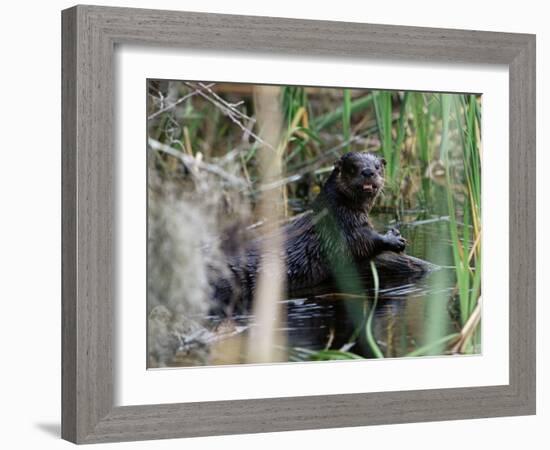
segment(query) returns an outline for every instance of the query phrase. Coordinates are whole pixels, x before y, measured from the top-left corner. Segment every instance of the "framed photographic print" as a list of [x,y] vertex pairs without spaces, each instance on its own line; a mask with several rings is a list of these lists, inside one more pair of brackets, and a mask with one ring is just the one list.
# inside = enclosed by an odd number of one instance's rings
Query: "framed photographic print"
[[62,436],[79,443],[199,436],[529,414],[535,413],[535,39],[531,35],[87,6],[63,10],[63,397]]

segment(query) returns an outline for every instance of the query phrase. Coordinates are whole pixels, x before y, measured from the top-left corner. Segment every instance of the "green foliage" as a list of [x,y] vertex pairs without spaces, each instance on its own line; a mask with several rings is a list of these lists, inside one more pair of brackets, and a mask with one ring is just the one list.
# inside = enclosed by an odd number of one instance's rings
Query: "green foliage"
[[393,110],[392,103],[392,92],[384,91],[376,91],[374,94],[374,102],[376,117],[378,125],[379,133],[381,140],[381,149],[387,163],[386,170],[387,174],[391,180],[393,180],[396,165],[393,160],[397,161],[399,155],[394,152],[392,133],[393,129],[392,122],[392,114]]
[[[340,120],[344,114],[344,104],[340,105],[336,105],[332,110],[320,115],[312,120],[311,124],[312,128],[318,131],[329,128],[332,125]],[[366,111],[372,106],[373,100],[373,94],[367,94],[351,101],[348,107],[351,115]]]
[[384,356],[377,343],[372,330],[374,314],[378,302],[379,290],[379,279],[377,270],[375,264],[371,260],[370,265],[374,282],[374,299],[368,317],[365,327],[366,338],[370,348],[376,358],[383,358]]
[[360,356],[350,352],[338,350],[321,350],[311,355],[309,359],[312,361],[318,361],[339,360],[350,360],[365,359]]
[[350,147],[349,142],[351,135],[351,95],[349,89],[344,89],[343,92],[342,120],[343,136],[344,142],[347,143],[345,147],[346,151],[349,151]]
[[426,345],[419,347],[405,356],[410,357],[430,355],[437,355],[441,354],[441,350],[446,344],[451,343],[455,341],[460,337],[460,333],[453,333],[444,337],[433,341]]

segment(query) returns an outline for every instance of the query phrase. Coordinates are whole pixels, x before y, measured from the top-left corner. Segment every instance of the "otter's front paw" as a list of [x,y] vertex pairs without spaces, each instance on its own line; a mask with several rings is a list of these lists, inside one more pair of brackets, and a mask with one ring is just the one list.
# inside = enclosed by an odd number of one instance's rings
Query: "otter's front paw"
[[406,238],[403,238],[398,230],[392,227],[385,235],[386,242],[391,250],[396,252],[400,252],[404,250],[407,244]]

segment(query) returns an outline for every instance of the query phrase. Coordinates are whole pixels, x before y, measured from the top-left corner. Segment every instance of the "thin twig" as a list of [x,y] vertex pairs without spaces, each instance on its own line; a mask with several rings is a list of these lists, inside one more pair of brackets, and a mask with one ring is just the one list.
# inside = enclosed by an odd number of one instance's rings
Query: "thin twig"
[[355,141],[362,136],[354,136],[354,137],[328,150],[322,155],[313,161],[310,165],[306,166],[285,178],[273,181],[257,188],[257,192],[262,192],[281,187],[287,184],[295,182],[301,179],[305,175],[309,173],[313,173],[317,174],[332,170],[332,166],[326,170],[320,169],[323,163],[328,159],[328,155],[336,152],[349,143]]
[[457,343],[453,347],[451,351],[453,353],[464,353],[468,342],[474,333],[481,319],[482,300],[480,296],[477,303],[477,304],[470,316],[463,327],[460,333],[460,337]]
[[[196,92],[205,99],[221,110],[225,116],[226,116],[244,132],[250,135],[258,142],[272,150],[275,150],[273,146],[266,142],[242,123],[236,116],[237,115],[247,120],[255,121],[243,113],[239,111],[232,105],[227,102],[220,97],[214,98],[208,95],[200,89]],[[192,87],[194,86],[190,83],[185,82],[186,86]],[[220,100],[216,99],[219,98]]]
[[230,103],[225,100],[216,93],[208,86],[202,83],[198,83],[200,87],[208,92],[217,100],[242,118],[256,123],[256,119],[248,116],[241,111],[235,107],[242,104],[242,101],[235,104]]
[[200,93],[201,90],[204,89],[209,88],[215,85],[215,83],[212,83],[208,85],[201,85],[203,86],[191,92],[182,97],[175,102],[155,112],[148,116],[148,120],[150,120],[173,108],[190,98]]
[[243,180],[225,171],[216,165],[203,162],[195,158],[180,151],[176,150],[171,147],[149,137],[148,142],[149,146],[154,150],[161,151],[181,160],[184,165],[189,168],[195,167],[220,177],[232,184],[242,187],[246,187],[249,185]]

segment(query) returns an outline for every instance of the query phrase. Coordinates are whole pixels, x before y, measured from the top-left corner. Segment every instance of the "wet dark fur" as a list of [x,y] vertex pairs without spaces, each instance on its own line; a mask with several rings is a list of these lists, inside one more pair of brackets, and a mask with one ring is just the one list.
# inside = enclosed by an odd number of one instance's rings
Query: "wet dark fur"
[[[364,153],[348,153],[336,161],[333,171],[325,183],[312,205],[312,209],[290,221],[281,230],[284,235],[284,248],[281,256],[285,259],[287,274],[287,290],[293,291],[315,286],[337,276],[336,272],[353,270],[353,263],[359,260],[365,261],[386,250],[398,252],[404,250],[406,242],[395,229],[383,235],[374,230],[369,220],[368,213],[383,186],[384,180],[384,160],[372,154]],[[219,309],[229,314],[247,308],[253,296],[257,276],[260,266],[261,238],[249,243],[243,252],[229,256],[229,267],[232,275],[231,279],[223,278],[215,281],[215,299]]]

